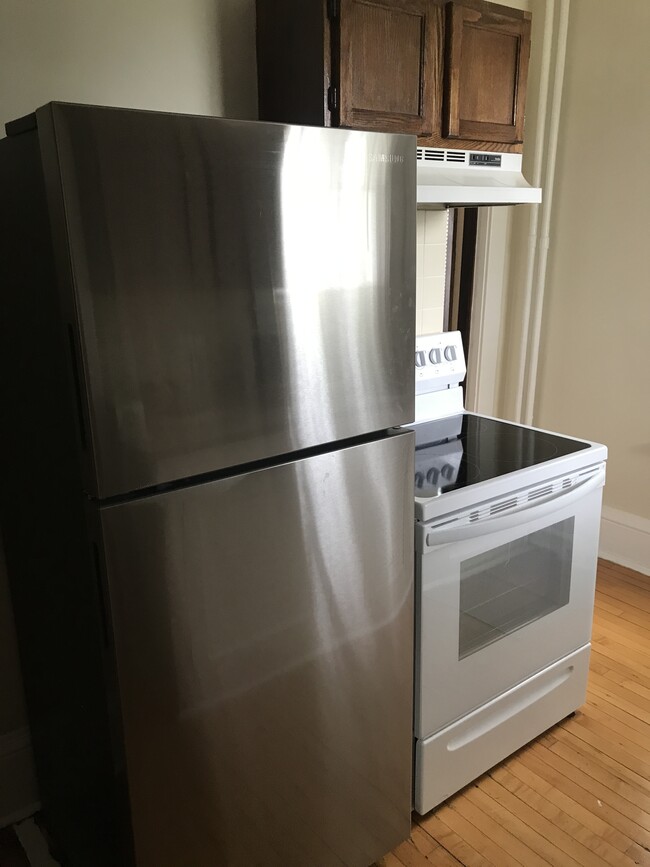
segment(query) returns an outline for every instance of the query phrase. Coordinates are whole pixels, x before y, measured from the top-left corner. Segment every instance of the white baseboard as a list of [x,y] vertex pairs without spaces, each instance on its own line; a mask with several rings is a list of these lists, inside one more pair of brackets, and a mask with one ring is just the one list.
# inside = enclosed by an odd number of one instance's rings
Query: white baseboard
[[0,735],[0,828],[13,824],[33,815],[40,807],[32,757],[30,734],[26,727]]
[[603,558],[650,576],[650,520],[609,507],[603,507],[602,512],[599,551],[599,556]]

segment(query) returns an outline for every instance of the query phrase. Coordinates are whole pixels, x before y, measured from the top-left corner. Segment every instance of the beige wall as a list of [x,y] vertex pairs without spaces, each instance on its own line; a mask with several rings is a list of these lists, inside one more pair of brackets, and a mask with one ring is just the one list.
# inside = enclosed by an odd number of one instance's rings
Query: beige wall
[[50,100],[76,101],[183,112],[250,117],[256,116],[256,75],[254,37],[254,0],[71,0],[40,2],[34,0],[2,0],[0,7],[0,120],[2,124]]
[[553,209],[535,419],[537,425],[604,442],[609,446],[608,479],[605,493],[607,506],[650,520],[650,287],[650,166],[644,152],[650,137],[650,3],[646,0],[625,0],[613,21],[611,0],[571,0],[561,127]]
[[[34,0],[2,0],[0,7],[0,125],[51,100],[76,101],[141,108],[254,118],[257,110],[254,28],[254,0],[58,0],[49,3]],[[18,785],[16,768],[25,752],[24,738],[15,736],[26,724],[4,564],[0,553],[0,820],[29,805],[28,769]]]

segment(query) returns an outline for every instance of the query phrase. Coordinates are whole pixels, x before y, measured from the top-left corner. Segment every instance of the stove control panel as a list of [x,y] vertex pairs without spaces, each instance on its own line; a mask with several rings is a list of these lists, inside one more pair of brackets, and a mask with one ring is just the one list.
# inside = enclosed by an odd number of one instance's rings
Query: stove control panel
[[465,359],[460,332],[456,331],[421,336],[416,338],[415,367],[416,394],[438,391],[460,384],[465,377],[466,371]]

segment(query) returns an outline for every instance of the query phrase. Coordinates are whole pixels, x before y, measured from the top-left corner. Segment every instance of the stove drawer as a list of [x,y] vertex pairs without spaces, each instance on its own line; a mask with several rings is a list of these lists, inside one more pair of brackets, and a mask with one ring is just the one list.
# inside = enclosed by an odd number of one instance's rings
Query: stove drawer
[[486,771],[572,712],[585,702],[589,662],[590,644],[587,644],[429,738],[416,741],[414,809],[420,814],[426,813]]

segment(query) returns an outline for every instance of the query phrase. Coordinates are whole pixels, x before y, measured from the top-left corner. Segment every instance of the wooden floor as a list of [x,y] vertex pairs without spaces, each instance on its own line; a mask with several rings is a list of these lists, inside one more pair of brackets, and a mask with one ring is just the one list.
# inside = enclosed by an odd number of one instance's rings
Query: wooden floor
[[[414,825],[411,838],[379,862],[380,867],[430,867],[434,865],[513,867],[596,865],[650,865],[650,578],[601,560],[598,573],[588,702],[578,713],[508,759]],[[0,832],[0,867],[31,867],[11,828]]]
[[417,817],[409,840],[379,862],[380,867],[430,867],[434,865],[513,867],[596,865],[650,865],[650,578],[603,560],[599,562],[587,705],[575,714],[492,770],[424,818]]

